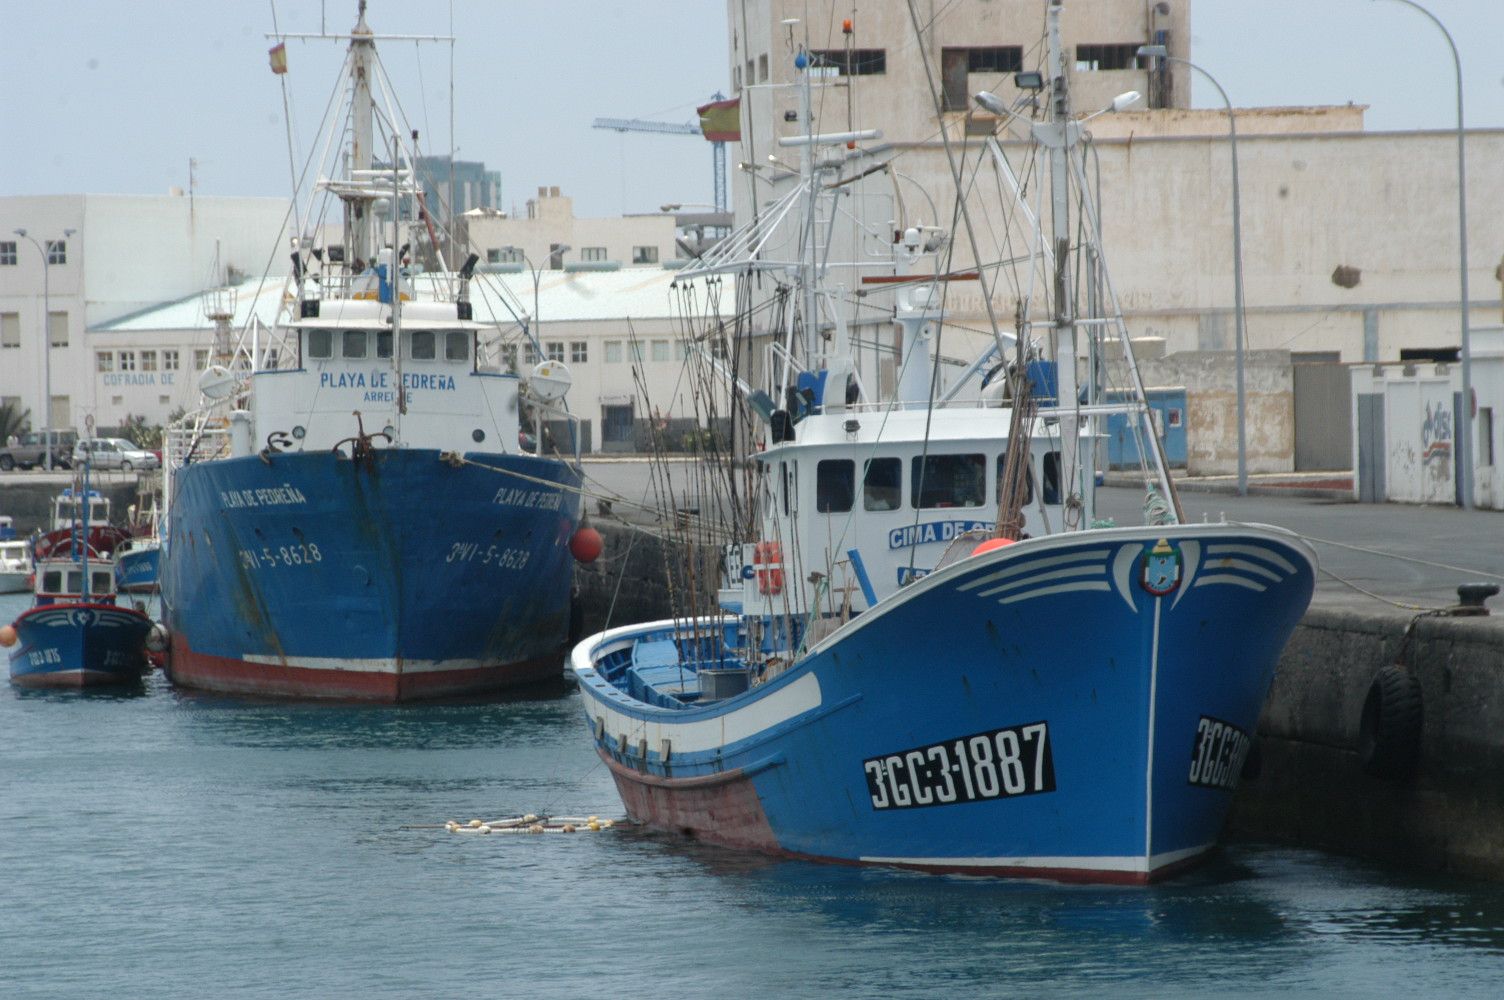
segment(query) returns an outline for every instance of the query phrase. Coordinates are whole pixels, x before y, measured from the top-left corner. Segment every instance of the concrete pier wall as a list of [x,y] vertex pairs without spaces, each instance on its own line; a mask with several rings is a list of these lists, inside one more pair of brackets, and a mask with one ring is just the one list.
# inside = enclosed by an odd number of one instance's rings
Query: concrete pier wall
[[[1262,767],[1259,776],[1241,783],[1229,821],[1228,836],[1296,845],[1416,867],[1504,880],[1504,629],[1504,617],[1419,617],[1401,611],[1375,612],[1318,604],[1307,614],[1285,650],[1260,725]],[[1402,657],[1419,680],[1423,698],[1423,724],[1418,766],[1413,776],[1397,782],[1365,774],[1357,750],[1362,707],[1375,673]],[[1403,640],[1413,619],[1413,636]]]

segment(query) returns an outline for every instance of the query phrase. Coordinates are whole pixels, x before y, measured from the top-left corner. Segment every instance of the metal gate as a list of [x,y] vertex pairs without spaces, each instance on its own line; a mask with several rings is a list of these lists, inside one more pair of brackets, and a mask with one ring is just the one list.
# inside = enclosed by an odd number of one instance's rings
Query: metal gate
[[1294,364],[1293,373],[1295,442],[1294,467],[1296,471],[1353,469],[1351,404],[1352,398],[1350,369],[1340,364]]

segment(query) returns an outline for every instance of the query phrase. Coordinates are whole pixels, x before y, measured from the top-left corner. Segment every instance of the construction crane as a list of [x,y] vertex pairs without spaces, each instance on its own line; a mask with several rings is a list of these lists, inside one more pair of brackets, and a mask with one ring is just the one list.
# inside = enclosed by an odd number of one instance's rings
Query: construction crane
[[[594,128],[614,130],[621,133],[632,132],[703,136],[701,125],[697,121],[680,124],[639,119],[628,119],[597,117],[592,123]],[[714,191],[713,204],[716,212],[727,212],[726,161],[725,140],[710,140],[712,144]],[[723,95],[717,94],[715,100],[721,100]]]

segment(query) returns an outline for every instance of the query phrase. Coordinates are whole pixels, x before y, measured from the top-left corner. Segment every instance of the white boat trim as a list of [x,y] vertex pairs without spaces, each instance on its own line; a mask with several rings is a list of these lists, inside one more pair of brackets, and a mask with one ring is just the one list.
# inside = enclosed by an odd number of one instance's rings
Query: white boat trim
[[948,857],[863,856],[859,858],[862,863],[921,868],[953,868],[1049,870],[1067,870],[1089,872],[1109,871],[1147,874],[1211,850],[1215,843],[1209,843],[1149,857],[1138,856],[1068,856],[1010,857],[1006,856]]

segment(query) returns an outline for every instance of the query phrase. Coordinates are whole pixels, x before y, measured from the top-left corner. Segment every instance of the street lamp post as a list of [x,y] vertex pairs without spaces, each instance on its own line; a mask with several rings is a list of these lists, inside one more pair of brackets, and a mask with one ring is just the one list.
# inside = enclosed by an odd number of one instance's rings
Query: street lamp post
[[[50,255],[49,248],[54,241],[49,240],[45,246],[29,234],[25,228],[17,228],[12,232],[32,243],[40,253],[44,269],[44,290],[41,326],[42,330],[41,344],[43,363],[43,383],[44,393],[42,403],[45,469],[50,472],[53,468],[51,414],[50,345]],[[67,227],[64,231],[64,241],[77,231]]]
[[1458,434],[1459,444],[1461,506],[1465,509],[1474,508],[1473,485],[1474,478],[1473,457],[1473,410],[1469,315],[1468,259],[1466,205],[1466,180],[1462,78],[1459,55],[1452,36],[1442,22],[1426,8],[1413,0],[1394,0],[1418,11],[1431,21],[1442,33],[1448,45],[1454,66],[1456,85],[1456,115],[1460,290],[1462,393],[1461,429]]
[[[538,322],[539,304],[539,289],[541,273],[529,256],[523,252],[523,259],[532,273],[532,279],[534,294],[534,309],[528,324],[528,331],[531,337],[538,345],[538,349],[541,356],[543,349],[539,334],[541,326]],[[557,257],[561,260],[564,253],[573,248],[569,245],[561,244],[550,249],[550,259]]]
[[1139,57],[1157,57],[1173,63],[1180,63],[1201,74],[1214,86],[1224,102],[1228,116],[1231,158],[1232,214],[1235,304],[1235,340],[1237,435],[1237,483],[1239,495],[1247,495],[1246,401],[1245,376],[1246,315],[1245,310],[1241,237],[1240,194],[1235,113],[1227,94],[1218,81],[1206,70],[1186,59],[1170,56],[1164,45],[1145,45],[1136,50]]

